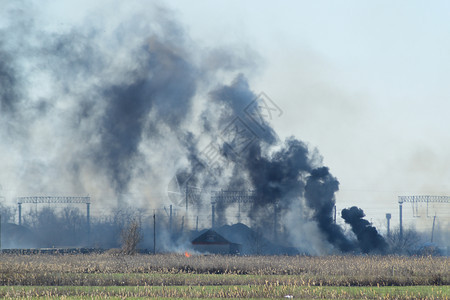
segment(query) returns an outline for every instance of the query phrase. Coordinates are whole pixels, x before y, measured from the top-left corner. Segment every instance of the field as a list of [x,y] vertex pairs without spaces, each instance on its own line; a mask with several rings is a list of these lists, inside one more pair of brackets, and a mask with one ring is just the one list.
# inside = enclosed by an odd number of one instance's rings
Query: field
[[449,259],[442,257],[353,256],[310,257],[306,256],[286,257],[252,256],[248,257],[228,256],[212,256],[194,255],[190,257],[174,254],[123,256],[109,254],[65,255],[24,255],[0,254],[0,298],[67,297],[71,298],[140,297],[199,298],[269,298],[291,296],[295,298],[340,299],[448,299],[450,294],[450,282]]

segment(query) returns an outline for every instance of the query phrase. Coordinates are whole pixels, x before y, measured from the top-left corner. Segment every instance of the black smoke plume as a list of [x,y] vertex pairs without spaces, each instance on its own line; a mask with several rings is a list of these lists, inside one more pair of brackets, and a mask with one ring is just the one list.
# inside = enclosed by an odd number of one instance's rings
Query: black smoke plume
[[[312,218],[317,224],[327,241],[341,251],[347,252],[355,249],[353,243],[348,240],[339,226],[334,224],[332,215],[335,204],[335,193],[338,189],[339,183],[329,172],[327,167],[321,166],[320,158],[310,151],[305,143],[293,137],[287,139],[278,151],[271,151],[273,147],[277,145],[278,138],[269,124],[264,123],[262,129],[255,126],[250,127],[258,138],[247,149],[234,158],[234,174],[239,174],[238,178],[247,178],[249,187],[256,192],[256,200],[248,214],[257,228],[274,228],[287,227],[287,230],[293,230],[290,224],[274,224],[274,222],[282,222],[283,217],[304,197],[306,205],[302,210],[311,210]],[[244,76],[239,76],[231,85],[220,88],[213,93],[213,100],[222,104],[229,110],[228,114],[240,116],[247,124],[254,124],[242,113],[246,105],[257,97],[251,91]],[[233,176],[234,180],[230,181],[227,188],[233,190],[244,188],[235,184],[237,178]],[[228,144],[221,146],[225,157]]]
[[[354,246],[333,221],[332,214],[339,183],[330,173],[317,151],[298,139],[291,137],[282,142],[268,120],[259,117],[268,115],[263,106],[256,105],[250,114],[248,109],[258,96],[250,87],[243,72],[256,68],[257,54],[219,46],[215,49],[205,49],[192,42],[170,11],[157,7],[148,8],[144,5],[130,13],[122,13],[120,7],[114,7],[114,18],[105,17],[105,11],[95,12],[92,18],[66,27],[48,26],[48,21],[33,4],[23,5],[10,2],[0,13],[0,140],[9,141],[0,145],[0,170],[7,170],[0,174],[0,184],[16,189],[12,197],[44,194],[57,195],[90,195],[96,212],[111,211],[116,207],[131,205],[146,212],[172,205],[167,196],[167,185],[177,173],[188,173],[186,183],[204,191],[229,190],[254,190],[257,199],[245,209],[252,226],[264,232],[273,227],[274,238],[281,243],[298,245],[298,231],[312,230],[318,234],[304,234],[307,243],[316,245],[317,253],[354,250]],[[201,195],[190,200],[190,210],[205,216],[210,213],[210,196]],[[204,163],[204,148],[211,143],[218,147],[219,155],[213,166]],[[229,224],[228,203],[217,203],[218,225]],[[230,137],[236,124],[246,131],[243,139]],[[188,213],[180,222],[178,233],[188,226]],[[222,83],[222,78],[234,78],[229,85]],[[161,240],[172,240],[161,233]]]
[[358,245],[363,253],[376,252],[380,253],[384,253],[387,251],[388,245],[382,236],[377,232],[376,228],[371,225],[367,220],[363,219],[365,216],[363,210],[354,206],[350,208],[342,210],[342,217],[346,223],[350,225],[358,240]]
[[321,167],[311,171],[311,175],[307,179],[307,183],[305,189],[306,193],[305,197],[309,206],[314,209],[314,218],[318,223],[319,228],[324,232],[326,237],[329,242],[337,246],[340,250],[345,252],[354,250],[353,244],[348,240],[339,226],[334,223],[332,215],[335,203],[334,195],[338,188],[339,182],[329,172],[328,167]]

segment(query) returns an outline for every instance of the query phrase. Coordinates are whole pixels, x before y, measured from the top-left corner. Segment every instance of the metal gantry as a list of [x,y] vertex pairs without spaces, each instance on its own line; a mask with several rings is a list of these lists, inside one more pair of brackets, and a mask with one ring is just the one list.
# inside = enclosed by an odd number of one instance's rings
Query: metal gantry
[[413,214],[414,216],[418,216],[418,203],[426,203],[427,205],[427,218],[428,216],[428,204],[431,203],[450,203],[450,196],[443,196],[423,195],[417,195],[413,196],[398,196],[399,210],[400,235],[401,239],[403,235],[402,220],[402,207],[403,203],[412,203],[413,207]]
[[417,196],[398,196],[398,201],[399,203],[410,202],[415,203],[420,202],[427,203],[431,202],[444,203],[450,203],[450,196],[438,196],[424,195],[421,195]]
[[231,204],[238,203],[238,221],[240,221],[241,204],[253,203],[257,197],[256,192],[252,190],[244,191],[228,191],[221,190],[219,191],[211,191],[212,218],[212,229],[215,225],[215,204]]
[[252,190],[244,191],[226,191],[222,190],[220,191],[211,191],[211,203],[222,203],[226,204],[237,203],[251,203],[255,201],[256,197],[256,192]]
[[56,204],[86,204],[86,220],[87,224],[88,236],[90,235],[90,202],[91,200],[89,196],[33,196],[29,197],[18,197],[17,200],[18,208],[18,212],[19,216],[18,217],[20,226],[22,222],[22,215],[21,217],[22,211],[22,204],[28,204],[26,203],[35,204],[49,203]]
[[450,196],[439,196],[423,195],[420,195],[416,196],[399,196],[398,199],[399,204],[401,205],[404,203],[411,203],[412,205],[413,216],[416,217],[420,216],[419,215],[418,208],[418,203],[426,203],[427,205],[427,217],[429,217],[428,212],[428,204],[431,203],[450,203]]
[[30,197],[18,197],[17,199],[17,203],[19,204],[30,203],[34,204],[45,203],[49,203],[76,204],[85,204],[90,203],[90,197],[88,196],[75,196],[77,197],[69,196],[32,196]]

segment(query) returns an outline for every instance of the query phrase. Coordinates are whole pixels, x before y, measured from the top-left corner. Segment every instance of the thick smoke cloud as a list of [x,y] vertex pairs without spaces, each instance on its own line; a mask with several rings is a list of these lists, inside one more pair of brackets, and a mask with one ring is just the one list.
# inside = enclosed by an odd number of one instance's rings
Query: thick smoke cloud
[[[196,79],[195,68],[182,57],[171,49],[156,42],[152,42],[147,53],[148,58],[144,65],[140,66],[143,70],[151,70],[151,74],[144,73],[131,83],[113,86],[104,92],[104,96],[108,103],[100,124],[99,133],[101,137],[100,147],[96,150],[100,166],[109,170],[117,192],[126,192],[132,176],[130,172],[135,164],[145,159],[139,155],[139,146],[145,137],[151,138],[158,135],[158,121],[168,126],[170,130],[177,132],[191,106],[191,101],[196,89]],[[153,109],[155,119],[150,119],[149,115]]]
[[[182,29],[158,8],[154,9],[155,18],[150,22],[143,19],[152,15],[125,14],[113,25],[101,19],[92,20],[66,29],[42,30],[42,16],[36,15],[31,5],[28,10],[12,3],[9,8],[2,12],[2,19],[6,21],[0,31],[4,41],[8,41],[7,46],[0,45],[1,115],[2,124],[16,127],[12,130],[2,126],[2,140],[9,138],[17,141],[17,149],[1,149],[9,155],[16,152],[13,168],[22,170],[14,180],[9,180],[9,186],[21,186],[18,195],[47,193],[66,194],[90,194],[100,201],[105,198],[122,200],[126,195],[137,193],[139,198],[156,196],[160,192],[141,187],[145,178],[156,177],[162,169],[156,154],[165,152],[180,157],[185,155],[181,144],[183,137],[188,135],[185,119],[192,111],[192,102],[199,83],[206,82],[201,76],[209,70],[195,63],[194,57],[184,49],[189,49]],[[19,136],[14,132],[20,129],[24,132]],[[170,142],[172,151],[168,150]]]
[[[247,187],[250,187],[255,191],[257,200],[252,204],[249,215],[256,227],[262,229],[273,228],[274,234],[274,239],[278,239],[277,233],[282,227],[289,231],[293,230],[293,224],[283,224],[283,218],[293,207],[301,203],[301,210],[310,212],[319,229],[323,234],[325,239],[339,250],[346,252],[356,250],[356,246],[346,237],[341,227],[335,224],[332,216],[335,203],[335,194],[338,190],[339,182],[329,173],[329,169],[321,165],[320,158],[303,142],[291,137],[284,142],[279,150],[271,151],[278,144],[278,138],[271,127],[266,122],[263,127],[252,126],[251,129],[258,137],[247,150],[234,157],[234,180],[229,182],[227,189],[232,190],[242,190],[246,188],[240,184],[247,179]],[[251,91],[245,79],[241,75],[229,86],[223,87],[213,93],[213,100],[227,107],[228,111],[244,120],[248,124],[252,124],[243,113],[246,104],[250,103],[257,97]],[[227,151],[229,144],[224,143],[221,148],[224,156],[229,158]],[[219,212],[219,220],[224,218]],[[303,217],[299,211],[299,219]],[[220,207],[223,213],[225,207]],[[236,177],[242,180],[237,182]],[[306,202],[301,202],[302,197]]]
[[11,58],[9,54],[3,51],[0,43],[0,86],[2,87],[0,91],[0,108],[3,114],[10,114],[14,112],[16,104],[20,99],[19,95],[19,91],[17,89],[17,82],[16,73],[13,66],[11,66]]
[[[357,248],[333,221],[332,215],[339,183],[322,163],[321,157],[304,142],[292,137],[282,142],[268,122],[256,122],[247,109],[257,97],[242,72],[254,66],[251,52],[221,47],[205,51],[191,42],[185,32],[167,11],[157,8],[148,13],[136,12],[117,16],[117,22],[99,16],[68,28],[44,29],[42,17],[30,8],[21,10],[5,9],[0,16],[5,21],[0,28],[0,35],[8,44],[0,44],[0,136],[2,140],[15,140],[11,145],[0,145],[0,154],[9,160],[0,162],[0,168],[7,171],[0,175],[0,182],[15,189],[13,196],[48,194],[89,194],[98,210],[109,210],[118,205],[155,209],[171,204],[165,192],[168,184],[177,173],[189,179],[189,184],[208,192],[218,190],[254,190],[257,200],[245,209],[255,229],[273,228],[273,240],[299,247],[295,232],[302,227],[312,227],[323,236],[327,248],[315,252],[352,251]],[[202,160],[205,148],[210,142],[218,146],[220,160],[214,169]],[[202,195],[191,202],[193,211],[210,211],[210,198]],[[218,226],[229,222],[226,203],[218,203],[216,209]],[[228,138],[227,131],[237,124],[245,131],[245,139]],[[317,242],[316,237],[305,237],[318,248],[324,248],[323,242]],[[223,84],[217,78],[235,78],[230,84]],[[260,116],[265,112],[257,105],[253,112]],[[359,244],[364,251],[370,251],[371,244]],[[293,212],[297,215],[293,218],[285,218]]]
[[306,193],[305,197],[309,206],[314,209],[314,218],[318,223],[319,228],[325,233],[327,240],[338,247],[342,251],[349,251],[354,250],[354,246],[348,240],[345,236],[341,228],[333,222],[333,218],[332,215],[335,203],[334,193],[339,190],[338,189],[339,182],[329,172],[328,167],[321,167],[311,171],[311,175],[307,179],[307,183],[305,189]]
[[388,247],[387,243],[381,235],[377,232],[376,228],[372,226],[367,220],[363,219],[365,215],[362,209],[361,209],[354,206],[350,208],[342,210],[342,217],[347,224],[351,225],[352,230],[355,234],[357,238],[359,246],[363,253],[376,252],[381,253],[385,253]]

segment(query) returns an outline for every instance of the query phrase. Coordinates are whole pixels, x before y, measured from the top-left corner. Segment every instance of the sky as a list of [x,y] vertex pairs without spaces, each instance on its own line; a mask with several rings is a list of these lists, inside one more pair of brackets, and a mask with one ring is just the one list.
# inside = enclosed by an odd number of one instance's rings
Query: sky
[[[450,195],[450,168],[449,136],[450,86],[446,83],[450,75],[450,2],[434,0],[432,4],[421,1],[280,1],[243,1],[170,0],[166,1],[148,1],[149,7],[155,4],[168,10],[182,26],[192,41],[204,48],[224,47],[229,51],[251,58],[251,68],[246,68],[245,73],[254,92],[265,92],[284,112],[272,120],[274,130],[283,139],[292,135],[308,143],[310,147],[317,148],[332,173],[340,181],[340,190],[337,195],[337,208],[356,205],[364,209],[369,219],[377,225],[384,224],[384,213],[398,214],[397,197],[401,195]],[[58,27],[82,20],[100,8],[106,14],[119,14],[109,0],[92,3],[88,1],[72,2],[47,1],[41,8],[48,17],[48,26]],[[130,2],[129,6],[120,7],[132,10],[136,2]],[[392,225],[398,224],[398,218],[393,216]],[[450,214],[443,213],[442,218],[450,218]],[[224,81],[231,80],[224,75]]]

